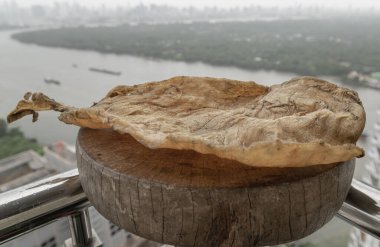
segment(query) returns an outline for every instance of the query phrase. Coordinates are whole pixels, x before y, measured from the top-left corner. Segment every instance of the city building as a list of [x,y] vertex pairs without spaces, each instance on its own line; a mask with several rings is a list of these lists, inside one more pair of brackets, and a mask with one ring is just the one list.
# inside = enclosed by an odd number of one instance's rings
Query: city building
[[[362,174],[361,180],[371,185],[376,188],[380,188],[380,110],[377,112],[378,116],[378,121],[373,127],[372,133],[366,138],[367,145],[366,150],[367,161],[364,167],[364,171]],[[350,240],[347,247],[380,247],[380,241],[370,235],[365,233],[354,227],[350,234]]]

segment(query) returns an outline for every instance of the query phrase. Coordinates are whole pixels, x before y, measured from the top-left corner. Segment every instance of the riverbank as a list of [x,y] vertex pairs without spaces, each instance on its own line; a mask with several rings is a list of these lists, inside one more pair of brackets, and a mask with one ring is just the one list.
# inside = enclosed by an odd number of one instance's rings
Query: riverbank
[[2,23],[0,23],[0,31],[4,31],[18,29],[25,28],[25,26],[19,26],[13,25]]
[[247,22],[172,24],[163,24],[151,25],[145,24],[108,27],[82,27],[32,31],[14,34],[12,38],[24,43],[30,43],[44,46],[96,51],[101,53],[128,54],[145,57],[188,62],[202,62],[214,65],[231,66],[252,70],[273,70],[313,76],[324,75],[339,76],[345,83],[348,74],[352,71],[358,71],[362,73],[369,73],[379,71],[380,59],[380,50],[378,49],[380,42],[380,18],[368,17],[369,18],[297,20],[284,20],[268,22],[263,21]]

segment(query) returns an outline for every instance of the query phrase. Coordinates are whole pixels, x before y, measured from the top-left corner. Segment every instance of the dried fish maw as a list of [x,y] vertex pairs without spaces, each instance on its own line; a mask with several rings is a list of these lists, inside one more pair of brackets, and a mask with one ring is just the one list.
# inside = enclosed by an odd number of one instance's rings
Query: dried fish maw
[[40,93],[29,95],[18,103],[16,109],[9,114],[7,121],[11,122],[31,113],[36,119],[36,111],[55,110],[61,112],[59,119],[65,123],[97,129],[112,128],[121,133],[128,133],[141,143],[150,148],[191,149],[201,153],[213,154],[223,158],[232,159],[251,166],[268,167],[300,167],[321,164],[328,164],[347,160],[365,155],[363,150],[355,145],[364,128],[365,122],[365,111],[356,92],[313,77],[299,77],[283,83],[269,87],[259,85],[253,82],[245,82],[226,79],[203,77],[175,77],[167,80],[130,86],[119,86],[110,91],[102,100],[88,108],[75,108],[61,104]]

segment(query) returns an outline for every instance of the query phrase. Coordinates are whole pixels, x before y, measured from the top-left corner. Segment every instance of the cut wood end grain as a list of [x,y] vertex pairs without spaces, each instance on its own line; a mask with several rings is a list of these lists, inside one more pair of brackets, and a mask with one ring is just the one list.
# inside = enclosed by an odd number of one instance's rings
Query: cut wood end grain
[[148,239],[163,243],[186,247],[238,247],[275,245],[300,239],[316,231],[330,220],[340,208],[349,190],[355,166],[355,160],[328,165],[318,165],[299,168],[255,167],[244,165],[234,160],[224,159],[208,154],[203,154],[190,150],[162,149],[149,149],[127,134],[120,134],[109,129],[96,130],[84,128],[79,131],[77,142],[77,157],[80,180],[87,197],[98,211],[110,221],[131,232]]

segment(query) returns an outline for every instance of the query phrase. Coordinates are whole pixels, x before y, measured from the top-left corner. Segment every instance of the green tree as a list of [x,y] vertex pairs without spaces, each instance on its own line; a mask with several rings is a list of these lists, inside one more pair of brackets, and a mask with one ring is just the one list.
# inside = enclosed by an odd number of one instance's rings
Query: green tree
[[316,245],[310,242],[300,243],[299,243],[293,242],[295,243],[286,244],[287,247],[317,247]]
[[38,144],[37,140],[33,138],[26,138],[23,133],[19,128],[8,128],[6,121],[4,119],[0,119],[0,159],[2,159],[15,154],[28,150],[34,150],[39,154],[43,155],[43,151],[42,147]]
[[4,136],[5,134],[6,136],[7,130],[7,124],[5,120],[4,119],[0,119],[0,137]]

